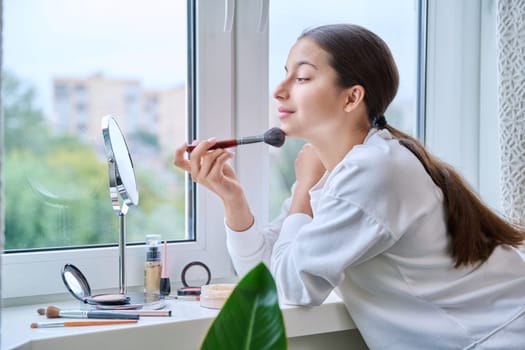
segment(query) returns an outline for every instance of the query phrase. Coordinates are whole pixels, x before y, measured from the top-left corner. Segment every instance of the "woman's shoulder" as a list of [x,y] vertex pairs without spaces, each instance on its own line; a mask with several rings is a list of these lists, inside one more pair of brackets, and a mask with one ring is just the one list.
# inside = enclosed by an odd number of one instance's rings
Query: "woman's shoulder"
[[339,165],[337,170],[342,173],[349,171],[358,173],[373,177],[374,179],[385,180],[392,177],[404,169],[409,168],[419,167],[419,162],[409,150],[400,144],[398,140],[391,137],[389,133],[385,130],[384,134],[380,131],[371,136],[362,144],[354,146],[343,159]]
[[348,203],[359,208],[368,215],[383,223],[397,236],[401,235],[408,224],[414,222],[417,218],[441,208],[443,197],[441,190],[433,182],[418,159],[405,147],[395,139],[384,138],[379,140],[371,140],[351,150],[330,175],[326,183],[324,194],[332,199]]
[[332,172],[330,182],[341,191],[341,190],[367,197],[373,196],[377,198],[393,192],[398,193],[408,193],[415,187],[419,188],[424,187],[429,189],[433,187],[432,181],[417,158],[407,148],[400,144],[398,140],[391,137],[385,129],[385,133],[377,132],[366,140],[363,144],[355,146]]

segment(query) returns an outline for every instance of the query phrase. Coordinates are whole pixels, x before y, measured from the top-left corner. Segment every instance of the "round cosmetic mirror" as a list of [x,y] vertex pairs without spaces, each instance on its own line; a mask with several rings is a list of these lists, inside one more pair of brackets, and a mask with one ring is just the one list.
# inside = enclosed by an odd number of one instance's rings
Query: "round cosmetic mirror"
[[120,221],[119,243],[119,285],[121,294],[126,294],[125,252],[126,240],[126,232],[125,217],[129,206],[138,205],[139,199],[133,164],[127,145],[122,132],[117,123],[116,118],[111,115],[108,115],[102,118],[102,131],[108,164],[109,186],[109,192],[113,208],[119,217]]
[[128,304],[130,300],[128,296],[121,294],[100,294],[92,296],[91,293],[91,289],[87,280],[83,273],[75,266],[71,264],[66,264],[63,268],[61,274],[63,282],[70,293],[77,299],[88,304],[111,305],[117,305]]
[[[114,117],[111,114],[102,118],[102,130],[106,155],[108,162],[110,194],[114,210],[118,213],[126,211],[128,206],[138,205],[139,201],[139,195],[137,187],[133,164],[127,145],[122,132]],[[119,194],[122,200],[122,206],[120,203]]]

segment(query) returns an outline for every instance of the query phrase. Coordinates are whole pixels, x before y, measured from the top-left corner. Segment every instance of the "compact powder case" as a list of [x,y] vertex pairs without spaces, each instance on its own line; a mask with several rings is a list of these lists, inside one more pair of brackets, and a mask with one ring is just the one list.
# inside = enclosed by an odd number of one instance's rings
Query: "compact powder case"
[[120,305],[129,304],[131,298],[121,293],[111,294],[105,294],[91,295],[91,289],[87,280],[80,270],[75,266],[71,264],[66,264],[63,268],[61,274],[63,282],[70,293],[77,299],[87,304],[98,305]]
[[184,286],[177,290],[177,296],[185,296],[189,295],[198,296],[201,294],[201,286],[192,286],[188,285],[186,278],[188,272],[191,268],[196,267],[200,267],[205,271],[206,275],[206,281],[203,285],[208,285],[211,280],[211,272],[207,265],[202,262],[198,261],[194,261],[187,264],[183,269],[181,273],[181,281]]

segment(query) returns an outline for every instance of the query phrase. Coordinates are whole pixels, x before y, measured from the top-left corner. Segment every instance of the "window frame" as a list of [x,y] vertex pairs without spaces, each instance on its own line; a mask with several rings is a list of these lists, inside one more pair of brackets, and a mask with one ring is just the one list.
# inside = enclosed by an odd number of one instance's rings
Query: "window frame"
[[498,134],[493,132],[498,129],[496,58],[496,11],[494,1],[489,0],[477,1],[427,0],[428,15],[427,22],[427,48],[425,130],[425,144],[432,153],[455,167],[459,172],[488,205],[497,211],[501,210],[500,177],[500,151]]
[[[250,108],[250,115],[265,123],[264,108],[255,114],[247,101],[262,97],[245,91],[241,95],[248,100],[236,103],[235,93],[243,89],[251,90],[253,86],[236,81],[235,63],[244,60],[243,54],[235,54],[236,44],[240,43],[241,49],[247,43],[258,44],[248,37],[236,40],[244,31],[241,23],[236,23],[237,18],[235,10],[236,1],[188,0],[188,9],[195,7],[194,27],[198,54],[195,61],[195,80],[194,89],[188,89],[188,99],[194,97],[195,105],[188,104],[188,111],[195,110],[198,140],[212,136],[223,137],[250,132],[254,129],[260,130],[260,123],[247,120],[236,124],[235,114]],[[118,289],[118,246],[110,247],[2,254],[2,297],[5,304],[15,304],[46,295],[66,294],[66,290],[60,276],[61,269],[67,263],[72,263],[81,269],[88,278],[92,291]],[[169,263],[173,283],[180,282],[179,272],[188,263],[196,260],[205,262],[210,268],[214,279],[234,279],[234,273],[226,248],[222,205],[216,195],[196,185],[196,203],[189,203],[195,212],[195,240],[168,244]],[[143,286],[144,245],[127,245],[126,250],[126,278],[128,291]],[[263,166],[258,168],[257,178],[240,171],[239,178],[247,180],[249,188],[260,188],[254,185],[266,176]],[[250,11],[263,18],[259,12],[264,9],[257,0],[238,5],[238,11]],[[255,154],[251,152],[239,152],[235,164],[236,168],[246,168]],[[268,32],[264,31],[256,41],[261,41]],[[258,196],[248,195],[251,200],[260,200]],[[260,81],[266,79],[265,75],[257,77]],[[108,195],[108,211],[111,209]],[[132,207],[127,215],[133,215]],[[223,18],[216,13],[225,13]]]

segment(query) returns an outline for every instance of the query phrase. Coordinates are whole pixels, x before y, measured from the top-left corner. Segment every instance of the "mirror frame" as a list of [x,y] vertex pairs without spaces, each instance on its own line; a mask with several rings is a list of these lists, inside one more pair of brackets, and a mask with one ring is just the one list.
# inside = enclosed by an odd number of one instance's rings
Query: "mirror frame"
[[[139,201],[139,197],[133,163],[130,155],[128,146],[124,138],[121,130],[113,115],[107,115],[102,118],[102,131],[108,164],[109,186],[110,196],[114,210],[118,213],[122,211],[126,211],[129,206],[138,205]],[[115,146],[123,148],[125,151],[116,150]],[[119,194],[122,201],[122,206],[120,203]]]

